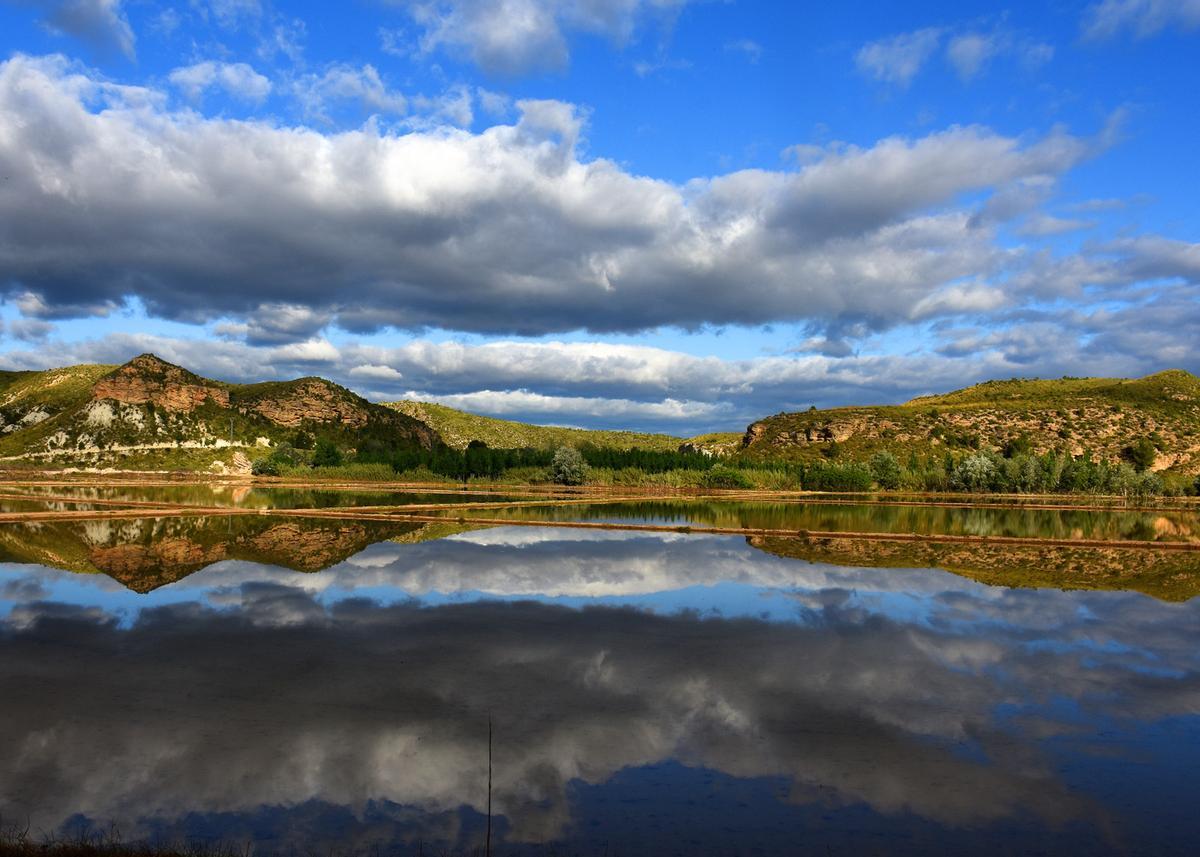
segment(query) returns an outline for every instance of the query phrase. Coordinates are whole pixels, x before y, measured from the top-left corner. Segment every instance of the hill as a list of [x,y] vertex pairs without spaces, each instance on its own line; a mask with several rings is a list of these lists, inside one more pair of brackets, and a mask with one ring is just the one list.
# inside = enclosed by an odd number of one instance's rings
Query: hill
[[1098,460],[1117,461],[1126,447],[1145,437],[1158,449],[1153,469],[1193,473],[1200,471],[1200,379],[1182,370],[1170,370],[1139,379],[1065,378],[1057,380],[1019,379],[987,382],[942,395],[924,396],[896,406],[846,407],[775,415],[749,425],[737,455],[752,459],[818,460],[836,455],[861,460],[884,448],[902,457],[943,455],[947,451],[1010,447],[1016,445],[1039,455],[1056,449],[1077,456],[1088,453]]
[[608,431],[536,425],[477,415],[434,403],[405,400],[385,404],[399,412],[418,420],[437,432],[448,446],[464,450],[471,441],[477,440],[494,449],[545,448],[591,444],[600,447],[662,451],[676,451],[684,439],[664,434],[647,434],[628,431]]
[[0,458],[60,466],[73,465],[107,466],[152,461],[189,469],[206,469],[215,461],[245,469],[251,460],[282,442],[323,438],[352,449],[367,441],[388,446],[432,448],[442,443],[437,433],[424,424],[394,410],[374,404],[321,377],[243,385],[210,380],[146,353],[118,367],[85,365],[37,372],[8,372],[0,376]]

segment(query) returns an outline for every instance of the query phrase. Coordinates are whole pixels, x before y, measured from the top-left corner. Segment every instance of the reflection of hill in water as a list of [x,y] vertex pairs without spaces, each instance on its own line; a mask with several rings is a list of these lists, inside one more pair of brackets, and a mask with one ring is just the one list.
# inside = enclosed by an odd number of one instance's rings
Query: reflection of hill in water
[[1134,549],[1071,548],[1040,545],[973,545],[871,541],[844,539],[797,539],[748,537],[748,544],[771,554],[814,562],[857,567],[901,568],[937,568],[992,586],[1036,588],[1137,591],[1167,601],[1185,601],[1200,594],[1200,554]]
[[[338,564],[380,542],[411,544],[432,541],[475,528],[452,522],[428,524],[366,520],[255,516],[219,516],[20,524],[0,527],[0,561],[37,564],[83,573],[102,573],[138,592],[149,592],[224,560],[240,560],[305,572],[317,572]],[[970,545],[851,540],[749,537],[746,543],[771,555],[810,562],[862,568],[937,568],[989,585],[1038,588],[1130,590],[1169,601],[1183,601],[1200,594],[1200,554],[1130,549],[1068,548],[1040,545]],[[734,509],[694,505],[679,520],[726,526],[786,526],[796,521],[779,517],[781,509],[744,508],[734,519]],[[613,506],[523,509],[550,519],[620,518]],[[497,590],[485,554],[453,588]],[[624,512],[654,513],[658,516],[681,515],[681,504],[631,504]],[[696,580],[673,580],[670,575],[656,583],[660,592],[696,584]],[[550,542],[566,532],[549,530]]]
[[0,528],[0,559],[7,562],[34,563],[78,572],[106,574],[134,591],[149,592],[223,560],[241,560],[306,572],[316,572],[346,560],[372,544],[394,538],[419,542],[424,526],[413,523],[232,516],[207,517],[23,524]]

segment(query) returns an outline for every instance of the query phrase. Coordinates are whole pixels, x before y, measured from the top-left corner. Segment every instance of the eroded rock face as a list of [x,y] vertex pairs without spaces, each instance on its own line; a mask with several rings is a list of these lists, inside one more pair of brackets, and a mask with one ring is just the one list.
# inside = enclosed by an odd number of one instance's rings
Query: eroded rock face
[[368,411],[339,393],[334,387],[318,379],[304,379],[287,389],[255,401],[249,404],[249,409],[276,424],[288,427],[297,427],[306,422],[338,423],[355,428],[362,428],[368,421]]
[[765,422],[757,422],[750,425],[747,430],[743,439],[742,443],[744,447],[748,447],[764,435],[767,429]]
[[229,407],[229,393],[216,385],[210,385],[183,369],[149,355],[141,355],[96,383],[93,388],[93,400],[107,399],[127,404],[152,404],[168,412],[190,412],[210,400],[223,407]]
[[[857,435],[877,437],[882,426],[874,424],[866,418],[849,418],[845,419],[827,420],[822,423],[814,423],[795,430],[774,432],[768,440],[773,447],[787,447],[836,442],[842,443]],[[769,433],[769,427],[765,421],[750,425],[742,441],[743,447],[748,447]]]

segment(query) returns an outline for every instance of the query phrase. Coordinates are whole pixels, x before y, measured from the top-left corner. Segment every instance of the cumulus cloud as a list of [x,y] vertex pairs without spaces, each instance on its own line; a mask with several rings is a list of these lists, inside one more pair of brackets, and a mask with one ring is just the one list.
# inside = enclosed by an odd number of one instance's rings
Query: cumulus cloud
[[536,70],[562,69],[569,62],[568,36],[575,31],[605,36],[620,44],[629,40],[640,23],[648,17],[674,14],[690,0],[512,0],[420,0],[406,5],[410,15],[421,30],[419,45],[424,52],[445,49],[464,55],[488,72],[509,75]]
[[213,61],[205,61],[188,66],[175,68],[167,78],[191,100],[198,101],[208,89],[215,87],[242,101],[260,103],[270,94],[272,87],[270,80],[245,63],[229,63]]
[[1084,37],[1091,40],[1106,40],[1128,30],[1138,39],[1148,37],[1175,26],[1184,31],[1191,31],[1200,28],[1200,0],[1104,0],[1089,7],[1085,12],[1082,25]]
[[[443,127],[399,134],[369,126],[340,134],[169,112],[155,90],[113,87],[59,60],[16,57],[0,66],[0,163],[13,178],[0,193],[0,213],[10,225],[10,242],[0,260],[0,282],[55,307],[140,299],[152,314],[191,322],[254,312],[261,304],[308,306],[354,331],[431,326],[477,332],[536,334],[584,328],[599,332],[797,321],[838,329],[862,323],[873,331],[926,318],[938,294],[998,271],[1011,256],[961,200],[1033,181],[1052,181],[1097,150],[1098,143],[1057,131],[1029,138],[1006,137],[983,127],[954,127],[916,139],[891,137],[868,147],[836,146],[794,171],[748,170],[675,184],[632,174],[606,159],[583,160],[578,149],[587,116],[559,101],[521,101],[518,121],[474,133]],[[337,68],[307,80],[317,114],[335,97],[353,97],[380,109],[402,110],[405,103],[370,70]]]

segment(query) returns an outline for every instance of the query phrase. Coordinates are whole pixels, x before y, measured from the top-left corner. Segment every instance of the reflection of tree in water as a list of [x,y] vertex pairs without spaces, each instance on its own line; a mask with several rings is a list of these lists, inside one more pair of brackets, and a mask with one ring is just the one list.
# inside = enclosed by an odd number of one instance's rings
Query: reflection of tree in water
[[[1024,538],[1088,539],[1193,539],[1194,516],[1181,512],[1142,513],[1113,510],[982,508],[964,504],[952,506],[903,506],[867,503],[827,504],[736,502],[706,499],[690,500],[682,499],[555,507],[529,507],[487,511],[486,516],[555,521],[588,520],[650,520],[669,524],[725,527],[850,532],[876,532],[966,535],[996,535]],[[1171,527],[1155,526],[1155,521],[1170,521]]]

